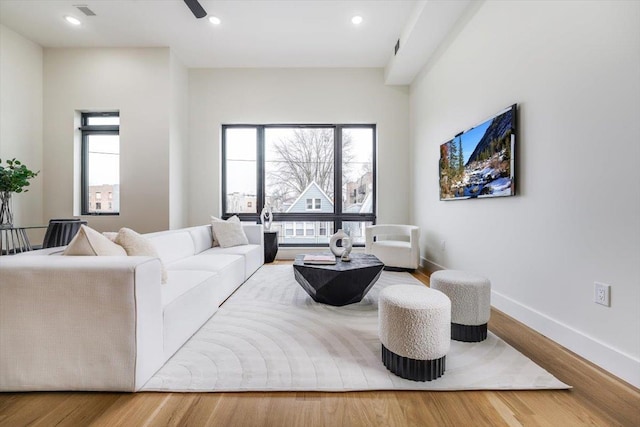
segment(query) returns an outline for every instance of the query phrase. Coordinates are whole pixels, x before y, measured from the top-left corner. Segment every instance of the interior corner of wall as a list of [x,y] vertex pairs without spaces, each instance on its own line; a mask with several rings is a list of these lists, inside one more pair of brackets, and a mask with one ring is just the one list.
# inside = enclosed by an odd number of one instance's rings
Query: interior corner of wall
[[81,132],[79,129],[81,125],[81,111],[78,110],[74,111],[73,152],[73,215],[77,216],[81,215],[81,172],[82,168],[81,159],[82,157],[81,152],[82,148],[81,137]]

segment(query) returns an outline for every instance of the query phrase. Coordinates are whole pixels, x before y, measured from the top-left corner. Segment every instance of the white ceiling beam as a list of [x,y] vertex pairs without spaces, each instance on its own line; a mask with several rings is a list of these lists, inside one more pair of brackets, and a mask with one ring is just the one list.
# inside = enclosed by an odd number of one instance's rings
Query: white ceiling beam
[[475,13],[482,1],[476,0],[426,0],[418,3],[411,14],[400,35],[398,52],[392,55],[385,68],[385,83],[389,85],[409,85],[439,47],[456,28],[459,20],[469,21],[469,12]]

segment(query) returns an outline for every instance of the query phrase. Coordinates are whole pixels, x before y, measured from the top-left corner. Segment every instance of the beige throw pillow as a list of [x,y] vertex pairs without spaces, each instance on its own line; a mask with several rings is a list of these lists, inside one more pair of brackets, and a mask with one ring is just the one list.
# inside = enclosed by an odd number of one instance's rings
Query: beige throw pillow
[[237,216],[233,216],[226,221],[214,221],[212,217],[212,230],[216,240],[222,248],[224,248],[242,245],[247,245],[249,242],[239,219]]
[[110,240],[97,231],[85,225],[81,225],[80,229],[64,251],[62,255],[73,256],[126,256],[127,254],[123,248]]
[[[220,246],[219,241],[217,240],[214,228],[212,227],[212,236],[213,238],[212,247],[216,247]],[[234,215],[226,220],[228,222],[235,222],[239,223],[241,222],[238,216],[237,215]],[[214,221],[215,222],[226,222],[223,219],[215,217],[216,216],[211,216],[211,222],[213,226]]]
[[[147,256],[156,258],[160,258],[157,251],[153,245],[147,238],[136,232],[128,228],[121,228],[117,234],[115,242],[123,248],[128,256]],[[165,267],[161,260],[161,269],[162,279],[161,281],[163,284],[167,282],[167,272]]]
[[106,237],[111,241],[115,243],[116,238],[118,234],[117,232],[103,232],[102,235]]

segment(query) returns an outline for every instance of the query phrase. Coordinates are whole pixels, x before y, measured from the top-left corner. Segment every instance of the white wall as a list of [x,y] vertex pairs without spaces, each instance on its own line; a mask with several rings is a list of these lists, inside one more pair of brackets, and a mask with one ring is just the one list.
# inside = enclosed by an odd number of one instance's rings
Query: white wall
[[78,180],[74,178],[74,156],[77,157],[78,131],[74,118],[79,110],[93,111],[120,110],[120,173],[121,183],[120,216],[88,216],[89,225],[99,230],[116,230],[125,225],[139,232],[150,232],[169,228],[170,222],[169,166],[171,107],[170,53],[168,48],[139,48],[68,49],[46,48],[44,55],[44,167],[46,174],[44,193],[44,218],[72,217],[74,212],[74,190]]
[[[422,253],[428,265],[469,270],[488,276],[493,283],[493,305],[556,341],[628,381],[640,387],[640,169],[636,166],[640,155],[640,3],[592,1],[579,2],[487,1],[439,58],[415,80],[411,87],[412,156],[414,165],[413,220],[423,228]],[[438,145],[512,103],[519,103],[517,197],[447,202],[438,201]],[[612,285],[610,309],[593,303],[593,281],[601,281]]]
[[170,229],[187,227],[188,217],[188,126],[188,70],[172,52],[171,57],[171,103],[169,165],[170,193],[169,198],[170,208]]
[[190,221],[191,225],[207,223],[211,214],[220,215],[220,136],[222,124],[246,123],[253,124],[297,123],[377,123],[378,141],[378,222],[405,223],[409,220],[409,196],[410,172],[407,161],[409,154],[408,109],[408,86],[384,86],[382,69],[193,69],[189,71],[190,114]]
[[33,171],[42,171],[37,177],[31,180],[27,193],[13,194],[14,224],[23,225],[39,225],[43,223],[43,203],[42,199],[43,181],[46,177],[42,161],[43,52],[41,47],[4,26],[0,25],[0,157],[5,164],[7,159],[16,158]]

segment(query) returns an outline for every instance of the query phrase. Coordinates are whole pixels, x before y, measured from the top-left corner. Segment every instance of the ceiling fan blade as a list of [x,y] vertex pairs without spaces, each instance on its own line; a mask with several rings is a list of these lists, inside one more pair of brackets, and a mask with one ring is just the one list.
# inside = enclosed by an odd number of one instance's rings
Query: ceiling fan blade
[[196,18],[202,18],[204,17],[208,14],[205,10],[198,1],[199,0],[184,0],[185,3],[189,8]]

